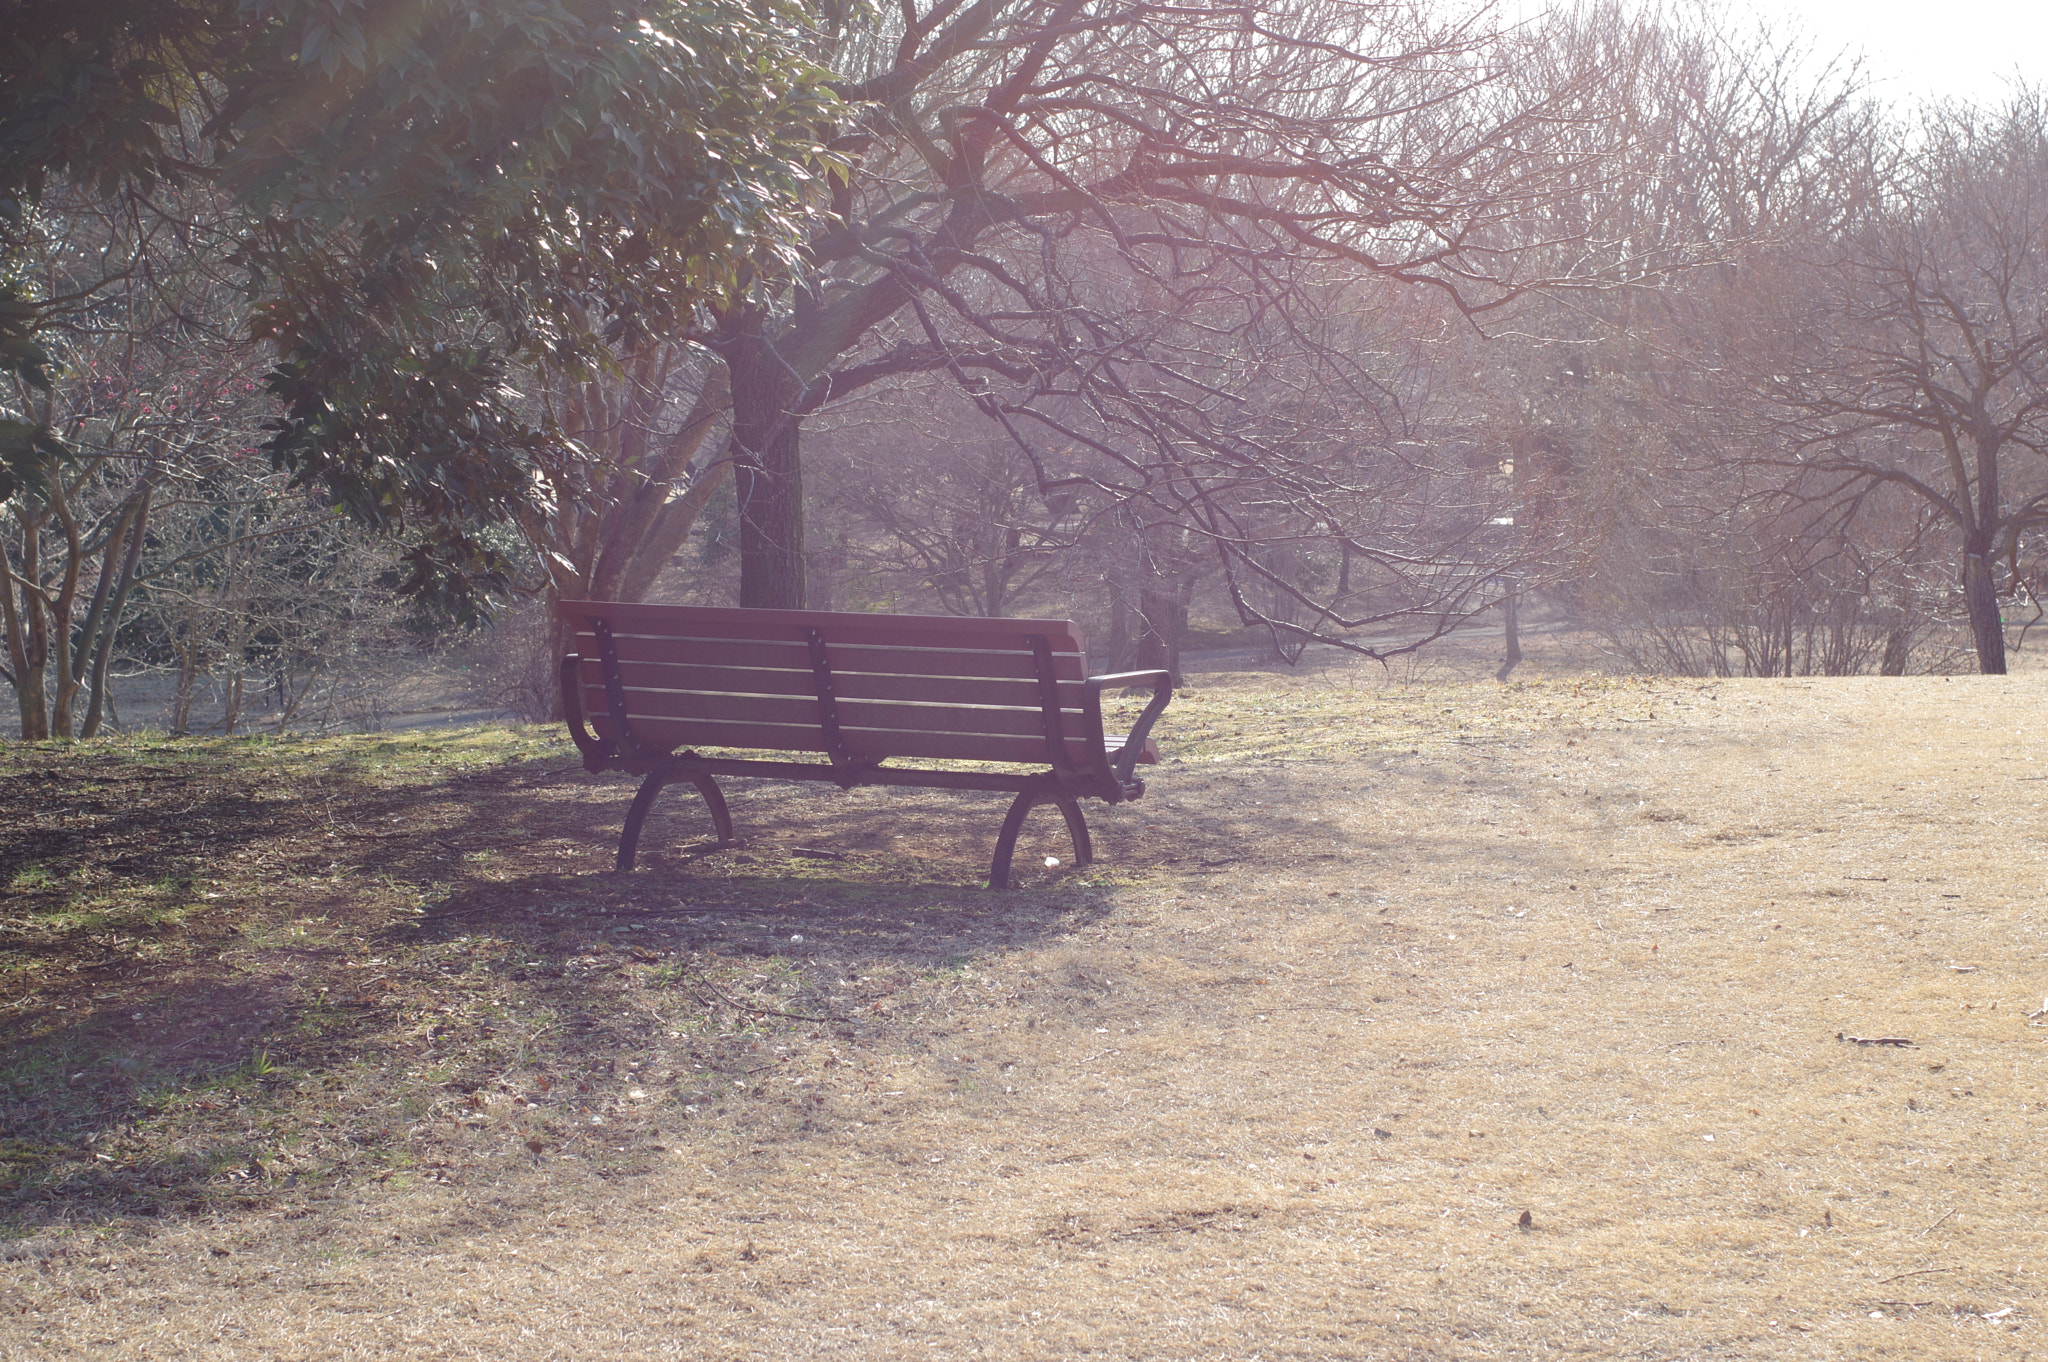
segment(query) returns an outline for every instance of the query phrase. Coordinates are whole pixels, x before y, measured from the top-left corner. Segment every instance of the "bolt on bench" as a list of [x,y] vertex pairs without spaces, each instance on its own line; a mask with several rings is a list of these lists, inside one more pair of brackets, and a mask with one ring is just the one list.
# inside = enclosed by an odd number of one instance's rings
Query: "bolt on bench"
[[[1157,761],[1149,732],[1173,694],[1167,671],[1145,671],[1087,677],[1083,642],[1071,621],[838,613],[564,601],[557,608],[576,639],[561,668],[565,715],[586,769],[645,776],[625,821],[616,868],[629,872],[648,811],[665,785],[688,780],[704,795],[721,843],[733,841],[732,818],[714,777],[724,775],[832,782],[842,787],[894,786],[1015,792],[996,844],[989,886],[1007,889],[1016,840],[1031,809],[1053,803],[1065,817],[1079,865],[1092,861],[1092,845],[1078,800],[1093,797],[1114,805],[1143,795],[1134,765]],[[1153,696],[1127,736],[1106,735],[1101,710],[1102,691],[1149,685]],[[1045,766],[1034,772],[956,770],[886,764],[903,759]],[[700,755],[695,747],[823,754],[825,762]]]

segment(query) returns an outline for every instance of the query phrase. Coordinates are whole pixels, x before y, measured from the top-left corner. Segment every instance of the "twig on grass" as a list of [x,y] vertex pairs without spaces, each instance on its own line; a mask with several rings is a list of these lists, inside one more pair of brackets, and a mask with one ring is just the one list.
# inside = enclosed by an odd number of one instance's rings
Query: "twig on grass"
[[1916,1238],[1923,1237],[1932,1230],[1953,1216],[1957,1212],[1953,1208],[1914,1236]]
[[1892,1037],[1862,1038],[1837,1032],[1838,1041],[1864,1046],[1878,1045],[1911,1048],[1918,1048],[1916,1044],[1908,1038]]
[[1884,1284],[1910,1277],[1959,1270],[1953,1266],[1947,1266],[1911,1271],[1879,1279],[1879,1284]]

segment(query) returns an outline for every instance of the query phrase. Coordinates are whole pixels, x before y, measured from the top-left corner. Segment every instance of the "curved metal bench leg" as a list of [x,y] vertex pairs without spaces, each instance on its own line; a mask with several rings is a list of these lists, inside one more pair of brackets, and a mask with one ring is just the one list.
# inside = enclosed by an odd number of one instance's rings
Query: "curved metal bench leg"
[[713,820],[718,841],[722,844],[734,841],[733,824],[727,803],[713,777],[706,773],[694,772],[688,775],[703,796]]
[[733,824],[728,806],[713,776],[699,772],[655,772],[648,776],[638,791],[627,816],[618,856],[617,873],[623,874],[631,871],[635,863],[638,843],[651,808],[665,786],[679,779],[687,779],[695,785],[703,796],[715,826],[718,841],[722,844],[734,841]]
[[998,838],[989,883],[992,889],[1008,889],[1016,841],[1030,812],[1039,805],[1050,803],[1059,806],[1074,845],[1077,866],[1093,862],[1092,841],[1077,799],[1053,790],[1035,789],[1020,792],[1010,807]]
[[1093,862],[1092,841],[1078,800],[1070,796],[1056,796],[1053,800],[1058,806],[1066,822],[1074,847],[1077,866],[1085,866]]
[[638,842],[649,811],[670,777],[658,771],[647,775],[636,795],[627,815],[617,858],[616,873],[624,875],[634,868]]
[[1019,793],[1009,809],[1000,832],[990,873],[989,884],[991,889],[1006,889],[1010,887],[1009,878],[1016,841],[1026,818],[1033,807],[1044,799],[1045,791],[1026,790]]

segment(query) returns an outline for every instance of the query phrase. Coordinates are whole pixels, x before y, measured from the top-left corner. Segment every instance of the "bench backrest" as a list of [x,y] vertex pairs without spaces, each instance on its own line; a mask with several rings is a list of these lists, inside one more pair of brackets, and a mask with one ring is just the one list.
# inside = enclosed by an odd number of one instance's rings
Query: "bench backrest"
[[574,630],[583,708],[602,738],[615,739],[596,622],[609,623],[632,736],[644,746],[667,750],[696,746],[828,753],[811,640],[822,642],[843,748],[859,761],[898,757],[1037,763],[1051,760],[1034,636],[1045,641],[1055,682],[1061,734],[1071,764],[1086,768],[1095,758],[1085,745],[1081,683],[1086,675],[1084,644],[1071,621],[865,614],[564,601],[559,614]]

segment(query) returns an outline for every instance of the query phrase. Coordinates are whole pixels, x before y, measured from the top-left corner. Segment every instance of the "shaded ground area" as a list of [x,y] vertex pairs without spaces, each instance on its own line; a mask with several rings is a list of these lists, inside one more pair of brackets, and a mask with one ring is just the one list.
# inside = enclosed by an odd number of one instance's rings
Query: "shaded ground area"
[[[1779,682],[1385,683],[1340,671],[1307,678],[1207,677],[1175,705],[1151,796],[1097,820],[1102,864],[1046,871],[1009,896],[977,889],[1000,801],[759,787],[735,792],[746,849],[701,855],[701,815],[678,797],[647,875],[603,876],[627,787],[585,779],[549,736],[471,734],[418,743],[145,746],[105,755],[10,753],[0,797],[35,814],[5,832],[9,1284],[0,1288],[0,1354],[226,1356],[1758,1357],[2027,1356],[2037,1350],[2043,1003],[2041,793],[2048,752],[2020,723],[2043,698],[2033,677]],[[1048,817],[1039,854],[1063,855]]]
[[[551,735],[483,732],[439,738],[140,745],[125,751],[21,753],[0,782],[0,801],[27,812],[0,835],[0,867],[12,888],[4,926],[7,1050],[1,1195],[25,1225],[113,1214],[152,1216],[271,1205],[282,1179],[295,1188],[435,1163],[441,1131],[492,1128],[491,1102],[510,1103],[524,1146],[591,1145],[603,1167],[640,1168],[642,1133],[619,1094],[658,1080],[709,1090],[715,1076],[762,1072],[762,1035],[808,1019],[813,1035],[886,1015],[896,991],[964,959],[1101,911],[1087,884],[1012,895],[998,925],[970,913],[976,832],[989,832],[988,799],[791,801],[789,789],[736,789],[758,833],[739,849],[678,840],[626,883],[604,873],[629,784],[588,779]],[[622,1052],[687,1035],[688,1066],[645,1071]],[[665,830],[688,834],[702,813],[676,799]]]

